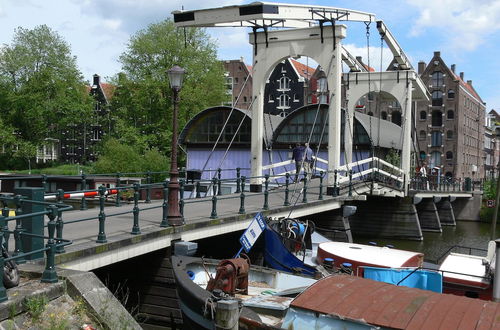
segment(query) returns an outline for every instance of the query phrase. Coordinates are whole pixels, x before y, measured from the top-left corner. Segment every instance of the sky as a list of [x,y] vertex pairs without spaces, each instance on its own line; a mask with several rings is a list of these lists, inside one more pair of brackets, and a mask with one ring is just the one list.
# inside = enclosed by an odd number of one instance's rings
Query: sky
[[[378,20],[383,20],[396,38],[416,69],[418,61],[430,62],[434,51],[441,51],[441,55],[447,65],[456,64],[456,72],[465,72],[465,80],[473,80],[473,86],[486,104],[486,110],[495,109],[500,112],[500,0],[359,0],[355,1],[339,0],[282,0],[287,3],[320,5],[358,10],[375,14]],[[90,81],[95,72],[105,79],[121,71],[119,57],[126,49],[128,41],[133,34],[153,23],[172,17],[171,11],[183,9],[190,10],[248,3],[253,1],[227,0],[35,0],[0,0],[0,44],[11,44],[14,30],[19,26],[30,29],[42,24],[46,24],[61,35],[71,46],[72,52],[77,58],[79,67],[86,80]],[[248,30],[244,28],[212,28],[207,30],[219,46],[218,55],[220,59],[236,59],[243,57],[247,65],[252,63],[252,51],[248,41]],[[347,37],[343,42],[347,49],[356,56],[362,56],[367,63],[367,47],[366,32],[364,23],[348,23]],[[379,71],[381,56],[383,68],[392,60],[388,48],[382,48],[376,26],[370,28],[370,65]]]

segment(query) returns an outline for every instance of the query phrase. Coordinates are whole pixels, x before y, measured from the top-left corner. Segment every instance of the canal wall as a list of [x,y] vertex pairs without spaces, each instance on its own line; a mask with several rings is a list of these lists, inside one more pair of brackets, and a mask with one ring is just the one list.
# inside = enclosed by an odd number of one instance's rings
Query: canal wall
[[474,191],[472,198],[458,198],[454,201],[452,203],[455,218],[458,222],[460,220],[469,221],[480,221],[480,211],[482,199],[482,192]]
[[363,236],[387,238],[396,238],[418,240],[423,240],[423,237],[418,214],[412,198],[407,197],[403,198],[398,197],[394,198],[373,196],[369,196],[366,201],[358,202],[353,203],[357,206],[357,212],[349,218],[350,225],[354,238],[357,236]]

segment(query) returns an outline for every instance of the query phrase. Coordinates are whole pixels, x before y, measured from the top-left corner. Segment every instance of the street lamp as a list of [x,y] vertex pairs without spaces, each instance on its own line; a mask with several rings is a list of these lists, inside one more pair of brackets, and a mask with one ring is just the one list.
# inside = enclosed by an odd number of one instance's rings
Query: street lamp
[[178,177],[179,175],[177,163],[177,142],[178,120],[178,107],[179,99],[178,95],[182,87],[183,79],[186,72],[183,68],[176,65],[166,72],[169,78],[170,86],[173,92],[173,106],[171,154],[170,182],[168,186],[169,190],[168,199],[168,212],[167,219],[170,226],[178,226],[183,225],[183,220],[179,208],[179,184]]

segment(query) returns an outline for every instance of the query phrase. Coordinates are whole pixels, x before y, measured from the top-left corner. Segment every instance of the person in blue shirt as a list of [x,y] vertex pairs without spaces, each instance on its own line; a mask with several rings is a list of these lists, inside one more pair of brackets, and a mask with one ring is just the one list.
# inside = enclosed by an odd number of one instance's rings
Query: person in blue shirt
[[293,181],[297,182],[298,176],[301,170],[302,164],[303,166],[305,148],[300,143],[296,143],[296,146],[293,148],[292,153],[292,158],[295,162],[295,166],[296,170],[295,175],[295,180]]

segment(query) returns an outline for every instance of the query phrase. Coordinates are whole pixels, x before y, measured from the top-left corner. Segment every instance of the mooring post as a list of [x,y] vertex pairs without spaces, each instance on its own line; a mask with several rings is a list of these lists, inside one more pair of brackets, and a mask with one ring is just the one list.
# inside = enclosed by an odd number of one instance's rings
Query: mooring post
[[269,193],[268,189],[269,183],[269,174],[265,174],[265,178],[264,189],[265,187],[264,194],[264,203],[263,208],[264,210],[268,210],[269,209],[269,205],[268,201],[269,197]]
[[217,301],[216,310],[216,319],[215,325],[217,330],[228,329],[234,330],[238,330],[239,310],[239,304],[237,300],[221,300]]
[[241,179],[241,185],[240,202],[240,208],[238,213],[241,214],[245,214],[245,205],[244,207],[245,201],[245,194],[244,192],[246,176],[242,176]]
[[167,227],[169,226],[168,221],[168,187],[169,181],[165,181],[163,184],[163,195],[162,214],[162,220],[160,224],[160,227]]
[[217,199],[216,188],[217,180],[215,177],[212,182],[213,184],[213,188],[212,205],[212,209],[210,218],[213,219],[217,218],[217,213],[216,209],[217,205]]
[[49,238],[46,245],[46,266],[44,271],[42,275],[41,282],[48,283],[57,283],[58,279],[55,266],[55,252],[56,244],[54,238],[55,230],[56,226],[55,217],[56,219],[58,209],[56,205],[50,205],[48,209],[49,211],[48,218],[49,216],[48,229]]
[[99,231],[96,243],[106,243],[107,241],[105,231],[105,221],[106,217],[104,209],[106,187],[102,186],[101,185],[98,189],[99,195],[99,203],[100,211],[98,216],[99,226]]
[[[87,184],[86,183],[86,174],[82,173],[81,176],[81,190],[84,192],[86,189]],[[83,195],[81,199],[80,211],[81,210],[88,210],[87,203],[85,196]]]
[[334,187],[333,196],[338,196],[339,194],[339,192],[337,186],[338,171],[336,170],[334,170]]
[[[63,230],[64,224],[62,218],[62,212],[59,207],[57,211],[56,233],[56,243],[59,245],[56,245],[56,253],[64,253],[65,251],[64,246],[58,244],[62,242],[63,234]],[[58,188],[57,193],[57,204],[62,207],[64,196],[64,190]]]
[[[139,225],[139,213],[140,211],[138,203],[139,203],[139,197],[140,193],[139,192],[140,188],[140,184],[135,182],[134,187],[134,197],[133,218],[133,225],[131,233],[132,235],[136,235],[141,234],[140,228]],[[148,188],[150,187],[148,184]]]
[[115,204],[116,208],[117,207],[121,206],[121,190],[119,189],[121,182],[121,173],[119,172],[117,173],[116,174],[116,179],[115,186],[117,190]]
[[288,206],[290,205],[289,198],[289,186],[290,174],[287,172],[285,176],[285,193],[284,206]]
[[239,193],[241,192],[240,189],[241,171],[241,170],[238,166],[236,169],[236,189],[235,193]]
[[318,200],[323,200],[323,185],[324,173],[321,169],[320,174],[320,176],[319,181],[320,179],[319,189],[319,193]]
[[352,169],[350,170],[349,171],[349,186],[348,195],[349,197],[352,196],[352,173],[353,173]]
[[307,203],[308,202],[307,197],[307,185],[308,181],[307,176],[308,178],[308,173],[306,172],[304,172],[304,178],[303,194],[303,198],[302,202],[305,203]]

